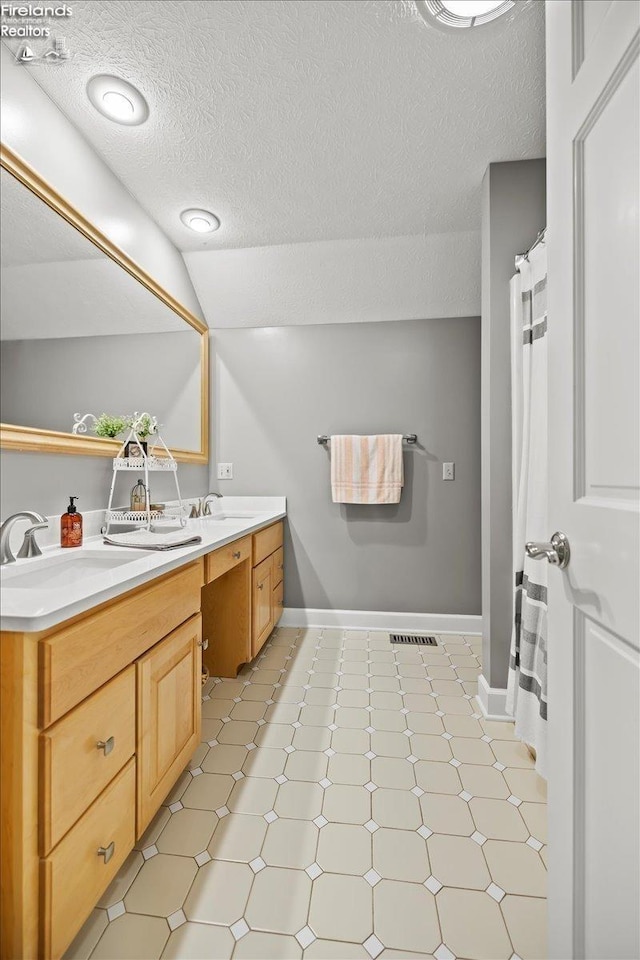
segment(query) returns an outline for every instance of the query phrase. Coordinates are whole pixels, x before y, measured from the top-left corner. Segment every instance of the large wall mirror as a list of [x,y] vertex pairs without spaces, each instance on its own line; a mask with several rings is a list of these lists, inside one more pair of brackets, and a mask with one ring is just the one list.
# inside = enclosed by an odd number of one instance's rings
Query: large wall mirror
[[208,330],[204,325],[59,196],[13,153],[3,147],[1,157],[0,377],[1,443],[5,448],[114,456],[119,441],[99,438],[91,433],[73,435],[74,415],[109,413],[118,416],[147,411],[157,417],[164,440],[179,461],[206,462],[208,455]]

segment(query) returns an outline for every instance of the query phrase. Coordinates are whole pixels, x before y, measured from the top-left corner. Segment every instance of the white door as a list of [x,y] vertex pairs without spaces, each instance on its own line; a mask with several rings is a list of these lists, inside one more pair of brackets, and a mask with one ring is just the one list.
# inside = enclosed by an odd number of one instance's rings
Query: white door
[[549,906],[551,958],[640,958],[639,910],[640,840],[639,491],[639,405],[639,215],[638,211],[640,87],[638,51],[639,7],[636,0],[551,0],[546,4],[547,24],[549,380],[549,533],[564,531],[572,550],[568,568],[549,570]]

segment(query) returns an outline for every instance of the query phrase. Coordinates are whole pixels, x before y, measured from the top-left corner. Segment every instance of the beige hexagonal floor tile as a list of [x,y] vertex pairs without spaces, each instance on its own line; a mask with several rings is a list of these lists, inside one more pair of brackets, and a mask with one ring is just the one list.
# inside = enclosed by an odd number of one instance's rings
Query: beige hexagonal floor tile
[[283,935],[251,931],[238,941],[234,954],[234,960],[299,960],[303,954],[302,948],[294,937]]
[[340,729],[332,732],[331,747],[337,753],[363,755],[369,751],[370,747],[370,735],[364,730]]
[[458,769],[459,776],[465,790],[473,796],[501,799],[507,799],[511,792],[501,772],[491,767],[485,767],[476,765],[462,764]]
[[449,763],[430,761],[419,761],[414,766],[415,775],[417,784],[420,788],[427,792],[458,795],[463,788],[457,769]]
[[424,882],[433,871],[430,865],[425,841],[417,832],[382,828],[373,833],[373,868],[384,879],[397,880],[420,883]]
[[483,849],[493,881],[506,892],[535,897],[546,897],[546,870],[537,852],[526,844],[497,840],[488,840]]
[[289,755],[282,749],[266,747],[258,747],[257,749],[249,751],[242,767],[242,771],[247,776],[273,779],[283,773]]
[[418,799],[408,791],[400,791],[384,788],[378,788],[372,795],[372,819],[380,826],[411,830],[417,829],[423,823]]
[[267,824],[263,817],[232,813],[221,820],[208,847],[209,854],[214,858],[248,863],[259,855],[266,834]]
[[450,951],[457,957],[464,957],[470,960],[507,960],[512,954],[512,948],[499,905],[486,893],[468,890],[443,888],[437,896],[438,912],[442,929],[442,939]]
[[181,801],[185,807],[213,811],[225,805],[231,793],[235,783],[232,777],[227,775],[203,773],[192,780],[182,796]]
[[157,850],[161,853],[179,855],[189,857],[194,857],[206,849],[218,823],[218,816],[210,810],[190,809],[186,807],[173,815],[156,841]]
[[527,840],[529,832],[517,808],[507,801],[487,798],[474,798],[469,801],[469,807],[479,832],[488,838],[523,842]]
[[361,945],[357,944],[338,941],[322,939],[318,938],[304,951],[304,956],[305,960],[370,960],[370,955]]
[[288,756],[284,771],[285,776],[290,780],[305,781],[317,783],[326,776],[328,759],[322,752],[297,750]]
[[364,787],[338,784],[328,786],[325,792],[322,813],[325,818],[331,822],[336,822],[348,824],[363,824],[371,819],[371,795]]
[[469,837],[449,835],[433,834],[427,841],[432,872],[439,882],[445,886],[458,887],[470,889],[485,890],[492,881],[480,846]]
[[278,792],[278,785],[274,780],[246,777],[236,783],[227,802],[228,809],[234,812],[255,815],[263,815],[272,809]]
[[311,822],[291,819],[278,819],[269,825],[261,853],[262,858],[268,866],[274,866],[304,869],[315,861],[319,832],[317,826]]
[[316,861],[323,870],[331,873],[363,876],[372,868],[371,835],[364,826],[338,823],[329,823],[322,828],[320,832],[316,857]]
[[183,909],[187,919],[203,923],[232,925],[243,916],[249,894],[254,878],[254,873],[247,864],[214,860],[201,867],[185,902]]
[[463,763],[478,765],[492,766],[496,762],[496,758],[493,753],[489,745],[485,742],[476,738],[455,737],[449,741],[452,752],[456,759]]
[[329,758],[326,774],[327,778],[333,783],[362,786],[371,780],[371,773],[370,762],[366,757],[349,754],[337,753]]
[[538,960],[547,956],[547,900],[520,896],[508,895],[502,901],[500,905],[515,952],[523,960]]
[[279,817],[283,817],[304,820],[313,820],[321,814],[324,797],[323,788],[317,784],[298,781],[290,781],[280,786],[274,806],[274,810]]
[[249,751],[243,746],[222,744],[218,744],[211,748],[201,763],[202,770],[206,773],[222,775],[229,775],[234,773],[240,771]]
[[524,802],[518,807],[518,811],[522,817],[531,835],[542,843],[547,844],[547,809],[546,804],[528,802]]
[[245,745],[253,741],[257,731],[259,729],[257,723],[246,721],[239,721],[231,720],[223,725],[217,736],[218,741],[222,743],[238,745]]
[[374,905],[374,932],[383,945],[400,950],[417,951],[433,951],[442,942],[434,897],[424,886],[411,883],[383,880],[373,889]]
[[110,923],[102,935],[92,954],[96,960],[146,960],[150,957],[159,957],[169,936],[169,929],[165,920],[155,916],[144,916],[125,913]]
[[379,787],[401,790],[411,790],[416,784],[414,769],[414,765],[404,758],[377,757],[371,760],[371,781]]
[[158,854],[145,862],[124,899],[126,910],[132,913],[146,914],[161,917],[167,917],[181,908],[198,871],[197,865],[192,859],[184,857]]
[[372,908],[372,891],[370,885],[362,878],[325,873],[314,882],[309,915],[309,925],[317,937],[361,943],[371,935],[373,927]]
[[426,826],[435,833],[439,833],[470,836],[475,832],[475,826],[467,804],[462,798],[449,795],[437,794],[425,794],[420,799],[423,821]]
[[252,929],[267,932],[294,935],[306,925],[311,893],[311,881],[304,871],[273,867],[266,867],[256,875],[244,918]]
[[[201,960],[205,957],[214,957],[218,960],[228,960],[233,953],[235,941],[228,928],[189,921],[177,928],[170,935],[162,955],[162,960]],[[152,955],[146,953],[146,958]]]
[[547,785],[545,780],[537,774],[535,770],[517,769],[505,769],[504,776],[506,781],[513,795],[524,801],[547,803]]

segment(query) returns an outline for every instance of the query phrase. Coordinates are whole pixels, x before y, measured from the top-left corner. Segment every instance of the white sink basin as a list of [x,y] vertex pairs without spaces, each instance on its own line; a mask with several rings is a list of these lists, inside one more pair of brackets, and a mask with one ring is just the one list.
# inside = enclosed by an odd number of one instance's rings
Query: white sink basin
[[62,556],[45,557],[3,566],[1,576],[3,587],[10,589],[55,589],[72,586],[83,580],[102,575],[124,565],[150,555],[148,551],[132,549],[118,550],[108,551],[84,550],[74,551]]

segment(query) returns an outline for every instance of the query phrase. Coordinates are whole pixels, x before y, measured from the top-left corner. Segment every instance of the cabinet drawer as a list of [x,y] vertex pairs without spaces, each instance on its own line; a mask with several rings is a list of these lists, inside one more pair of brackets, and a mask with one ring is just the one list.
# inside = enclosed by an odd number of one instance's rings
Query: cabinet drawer
[[203,562],[199,560],[109,603],[40,641],[39,657],[40,709],[40,727],[47,727],[126,667],[139,656],[200,609],[200,594],[203,581]]
[[[41,879],[42,901],[41,928],[44,957],[60,958],[65,950],[126,858],[135,841],[135,761],[133,757],[46,859],[41,860]],[[100,847],[107,852],[106,856],[98,853]]]
[[283,610],[283,589],[284,585],[282,581],[276,585],[273,591],[273,625],[275,626],[281,618]]
[[130,666],[47,730],[40,734],[41,805],[40,826],[40,848],[43,855],[47,854],[74,824],[135,752],[135,666]]
[[240,563],[251,558],[251,537],[247,536],[210,553],[205,558],[205,582],[210,583]]
[[255,566],[283,545],[283,525],[282,520],[278,522],[268,527],[253,534],[253,565]]
[[283,548],[279,547],[272,556],[273,572],[273,583],[275,587],[283,580],[284,566],[284,555]]

